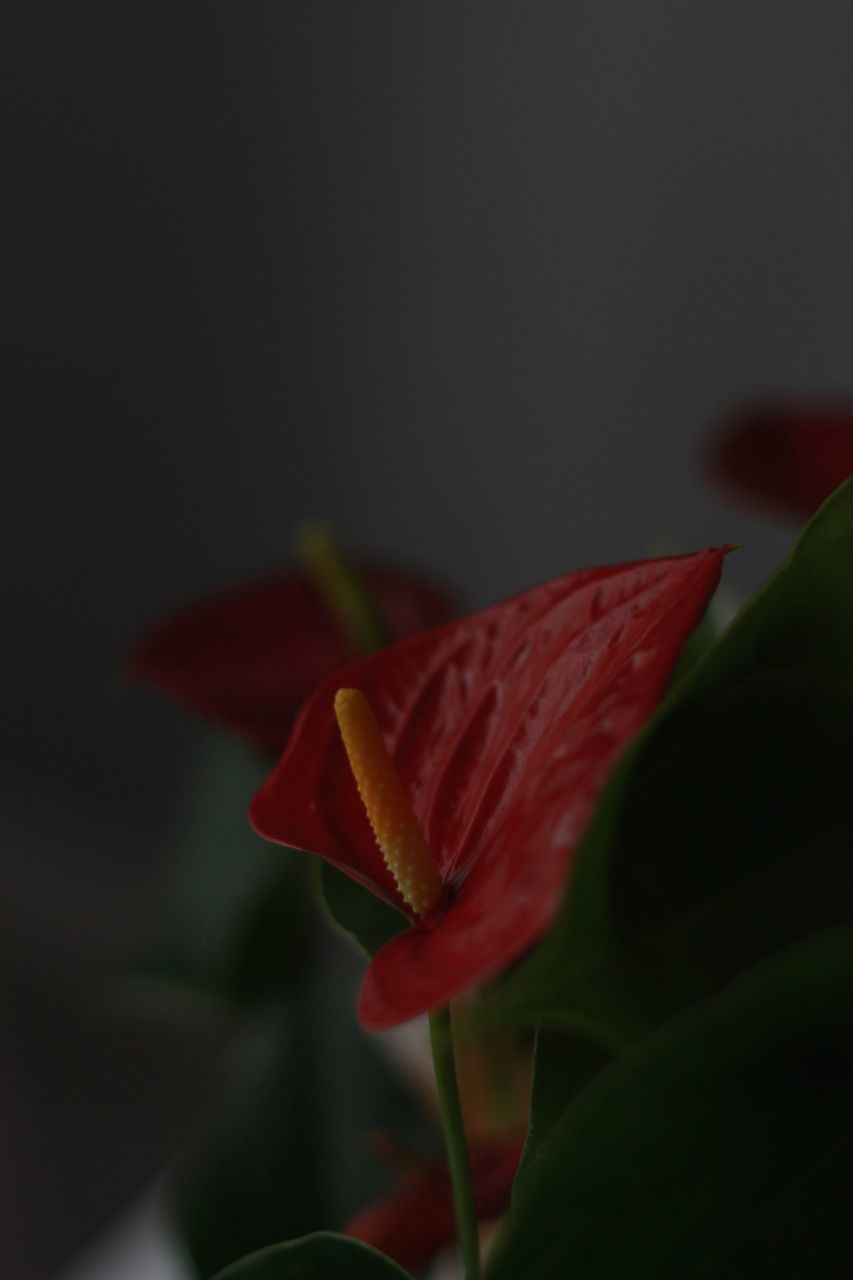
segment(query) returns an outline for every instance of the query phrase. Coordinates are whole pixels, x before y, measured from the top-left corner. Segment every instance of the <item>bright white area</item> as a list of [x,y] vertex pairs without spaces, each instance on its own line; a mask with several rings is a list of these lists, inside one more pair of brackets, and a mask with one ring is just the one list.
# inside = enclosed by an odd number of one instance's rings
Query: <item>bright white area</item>
[[152,1193],[109,1229],[93,1247],[69,1270],[62,1274],[61,1280],[191,1280],[191,1275],[180,1250],[170,1232],[160,1197]]

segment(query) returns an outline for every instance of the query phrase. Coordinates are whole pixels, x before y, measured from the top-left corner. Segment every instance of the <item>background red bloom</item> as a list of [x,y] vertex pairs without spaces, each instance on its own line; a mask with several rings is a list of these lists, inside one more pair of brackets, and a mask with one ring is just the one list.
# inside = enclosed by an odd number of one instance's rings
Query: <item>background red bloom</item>
[[[439,1158],[404,1175],[393,1191],[360,1213],[346,1225],[344,1233],[373,1246],[394,1259],[402,1266],[411,1271],[427,1266],[439,1249],[458,1238],[447,1158]],[[499,1216],[508,1205],[513,1181],[523,1145],[523,1138],[511,1137],[472,1144],[469,1151],[478,1221],[486,1222]]]
[[[282,747],[303,702],[325,676],[354,657],[350,644],[307,574],[290,571],[211,596],[165,619],[148,633],[133,655],[130,674],[159,688],[176,701],[274,750]],[[363,582],[391,641],[443,622],[456,612],[451,593],[438,583],[389,565],[370,565],[363,570]]]
[[439,870],[443,888],[435,909],[381,949],[370,964],[360,1002],[361,1022],[374,1029],[389,1026],[441,1005],[509,963],[541,936],[552,919],[572,856],[611,765],[660,698],[683,643],[702,614],[719,579],[723,550],[709,549],[692,555],[575,572],[352,664],[324,682],[308,702],[279,765],[252,802],[252,821],[260,835],[321,855],[385,899],[406,910],[375,841],[346,758],[332,709],[336,691],[344,685],[360,689],[371,703],[400,778]]
[[804,520],[814,513],[834,489],[853,473],[853,405],[852,401],[788,400],[746,406],[730,414],[713,433],[708,452],[710,470],[717,481],[732,492],[787,519]]

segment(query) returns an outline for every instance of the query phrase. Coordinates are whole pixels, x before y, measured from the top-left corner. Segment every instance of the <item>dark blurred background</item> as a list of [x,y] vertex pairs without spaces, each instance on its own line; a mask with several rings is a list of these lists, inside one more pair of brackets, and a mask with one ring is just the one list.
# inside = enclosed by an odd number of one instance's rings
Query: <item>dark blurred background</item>
[[297,521],[323,516],[353,548],[392,555],[453,578],[476,604],[575,566],[728,540],[746,544],[726,567],[734,591],[750,590],[783,555],[794,533],[737,511],[703,483],[698,454],[703,433],[722,407],[750,392],[853,391],[853,10],[847,0],[448,2],[260,0],[247,4],[14,0],[5,6],[0,54],[9,132],[3,152],[5,350],[4,595],[2,982],[7,1007],[0,1056],[1,1273],[32,1280],[53,1274],[167,1159],[208,1068],[204,1050],[174,1027],[144,1038],[83,1023],[67,992],[111,967],[154,903],[200,730],[119,675],[130,643],[143,625],[195,594],[283,562]]

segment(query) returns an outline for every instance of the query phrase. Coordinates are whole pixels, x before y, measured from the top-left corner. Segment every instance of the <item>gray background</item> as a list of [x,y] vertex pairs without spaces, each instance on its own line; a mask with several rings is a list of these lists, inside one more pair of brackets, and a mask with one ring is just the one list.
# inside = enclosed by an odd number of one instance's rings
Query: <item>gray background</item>
[[727,540],[747,544],[726,568],[735,590],[751,588],[784,553],[792,534],[733,509],[702,483],[696,454],[707,423],[730,401],[752,391],[848,391],[853,383],[853,9],[848,0],[482,2],[32,3],[6,5],[0,58],[12,132],[3,155],[6,332],[4,514],[2,893],[4,976],[9,1012],[0,1053],[0,1109],[4,1274],[44,1276],[156,1167],[180,1130],[183,1106],[199,1082],[198,1048],[169,1033],[144,1045],[80,1024],[67,990],[106,968],[145,921],[197,738],[193,725],[115,678],[132,637],[145,622],[193,594],[282,562],[298,519],[327,516],[354,548],[384,551],[452,576],[477,604],[574,566]]

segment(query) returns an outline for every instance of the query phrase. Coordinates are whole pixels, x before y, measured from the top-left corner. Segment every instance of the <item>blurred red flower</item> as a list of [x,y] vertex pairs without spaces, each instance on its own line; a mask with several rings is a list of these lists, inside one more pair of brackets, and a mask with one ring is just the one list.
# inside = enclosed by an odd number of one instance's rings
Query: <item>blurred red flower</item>
[[[274,751],[283,746],[303,701],[328,674],[356,656],[342,628],[307,573],[289,571],[209,597],[169,617],[153,628],[137,647],[130,664],[131,676],[152,684],[184,706],[226,726]],[[364,567],[361,577],[387,636],[392,641],[447,620],[456,612],[451,594],[441,585],[398,568],[373,565]]]
[[[426,1267],[440,1249],[457,1239],[451,1180],[446,1158],[440,1158],[404,1174],[394,1190],[353,1218],[344,1229],[344,1233],[371,1245],[397,1261],[405,1269],[413,1271]],[[469,1151],[478,1221],[486,1222],[497,1218],[508,1205],[513,1181],[523,1145],[522,1138],[512,1137],[474,1143]]]
[[711,435],[708,452],[709,467],[716,481],[735,494],[784,518],[798,520],[809,518],[837,486],[853,474],[853,401],[794,400],[744,406],[727,416]]
[[[683,643],[701,617],[719,579],[724,549],[706,549],[695,554],[576,572],[353,663],[325,681],[308,701],[279,765],[252,801],[251,820],[261,836],[317,853],[408,915],[411,924],[377,953],[368,969],[358,1008],[363,1025],[379,1030],[441,1006],[514,960],[545,932],[555,913],[571,859],[610,767],[663,693]],[[378,729],[440,878],[439,898],[421,919],[408,908],[380,851],[358,793],[334,716],[335,696],[343,685],[360,690],[375,710]]]

